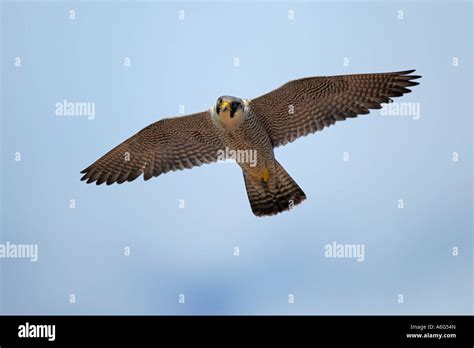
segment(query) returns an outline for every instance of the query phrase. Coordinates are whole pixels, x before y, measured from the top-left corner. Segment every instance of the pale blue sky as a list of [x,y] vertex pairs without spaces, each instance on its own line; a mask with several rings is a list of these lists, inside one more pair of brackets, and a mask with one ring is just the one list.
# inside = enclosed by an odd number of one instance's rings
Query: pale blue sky
[[[472,313],[472,3],[456,1],[422,2],[225,2],[121,2],[3,1],[1,35],[2,82],[1,153],[1,242],[39,244],[39,258],[36,263],[20,259],[1,259],[1,313],[18,314],[446,314]],[[276,150],[276,157],[306,193],[308,200],[289,213],[261,219],[252,216],[239,167],[232,164],[216,164],[126,184],[100,187],[79,182],[81,170],[113,147],[153,121],[178,114],[180,104],[189,113],[206,109],[223,93],[248,98],[263,94],[289,80],[306,76],[403,70],[414,68],[424,77],[412,93],[395,101],[420,103],[421,115],[419,121],[406,116],[381,116],[379,112],[347,121]],[[324,246],[333,242],[365,245],[365,260],[324,258]],[[55,104],[64,100],[95,103],[96,118],[55,116]],[[177,303],[180,293],[185,294],[186,304]],[[405,201],[405,209],[396,208],[399,198]],[[452,152],[459,152],[459,162],[452,162]],[[69,304],[69,294],[76,294],[76,304]],[[295,304],[288,304],[288,294],[295,294]],[[459,247],[460,256],[452,256],[452,247]],[[124,57],[130,57],[131,67],[124,67]],[[179,199],[185,199],[186,209],[179,209]],[[76,209],[69,209],[69,200],[76,200]],[[131,256],[122,255],[126,246],[131,248]],[[23,160],[15,162],[15,152],[20,152]],[[398,294],[404,295],[404,304],[397,303]],[[343,152],[349,152],[350,161],[343,161]],[[239,247],[241,256],[233,256],[234,247]],[[75,20],[69,19],[69,10],[75,10]],[[21,58],[21,67],[15,67],[15,57]],[[288,19],[289,10],[294,10],[294,20]],[[453,67],[453,57],[457,57],[460,65]],[[343,66],[344,57],[349,58],[349,66]],[[241,66],[232,66],[237,56]]]

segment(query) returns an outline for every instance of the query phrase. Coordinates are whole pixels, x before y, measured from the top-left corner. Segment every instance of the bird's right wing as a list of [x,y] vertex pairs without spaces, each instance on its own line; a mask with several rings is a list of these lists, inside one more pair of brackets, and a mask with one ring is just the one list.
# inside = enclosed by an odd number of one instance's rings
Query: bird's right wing
[[410,92],[407,87],[414,86],[419,83],[413,81],[421,76],[410,75],[414,70],[396,72],[333,76],[313,77],[290,81],[281,87],[250,101],[251,108],[262,121],[267,128],[274,147],[286,144],[298,138],[315,132],[331,125],[337,121],[369,113],[369,109],[381,109],[381,104],[390,102],[392,97],[397,97]]
[[85,180],[89,183],[95,182],[99,185],[105,182],[109,185],[115,182],[120,183],[134,180],[143,173],[145,180],[169,171],[179,170],[217,161],[218,151],[224,148],[216,134],[208,111],[186,116],[160,120],[146,127],[113,149],[82,171],[84,175],[80,180]]

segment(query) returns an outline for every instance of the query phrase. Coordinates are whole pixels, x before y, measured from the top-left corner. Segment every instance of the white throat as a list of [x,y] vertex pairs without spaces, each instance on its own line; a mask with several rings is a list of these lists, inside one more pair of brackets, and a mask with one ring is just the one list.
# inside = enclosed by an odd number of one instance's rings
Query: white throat
[[[238,127],[243,120],[244,119],[233,119],[232,121],[228,122],[223,121],[223,119],[217,114],[215,106],[210,106],[209,111],[211,118],[212,122],[222,127],[229,129],[234,129]],[[244,108],[243,109],[243,114],[246,115],[248,114],[250,106],[249,107],[250,101],[249,99],[242,99]]]

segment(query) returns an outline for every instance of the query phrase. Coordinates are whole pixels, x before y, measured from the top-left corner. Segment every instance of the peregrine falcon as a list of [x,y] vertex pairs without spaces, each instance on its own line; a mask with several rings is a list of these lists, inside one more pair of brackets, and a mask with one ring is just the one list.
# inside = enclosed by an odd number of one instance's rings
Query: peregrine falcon
[[105,184],[120,183],[134,180],[143,174],[144,181],[170,171],[180,170],[218,161],[222,153],[256,154],[256,161],[249,161],[250,156],[240,156],[236,162],[241,167],[252,212],[257,216],[273,215],[291,209],[306,199],[306,195],[298,185],[275,158],[273,149],[332,125],[337,121],[369,113],[369,109],[380,109],[383,103],[389,103],[394,98],[412,91],[406,87],[418,85],[414,80],[422,76],[412,75],[415,70],[397,72],[314,77],[293,80],[270,92],[254,99],[245,99],[229,96],[219,96],[215,105],[206,111],[185,116],[163,119],[149,125],[107,153],[81,172],[87,183]]

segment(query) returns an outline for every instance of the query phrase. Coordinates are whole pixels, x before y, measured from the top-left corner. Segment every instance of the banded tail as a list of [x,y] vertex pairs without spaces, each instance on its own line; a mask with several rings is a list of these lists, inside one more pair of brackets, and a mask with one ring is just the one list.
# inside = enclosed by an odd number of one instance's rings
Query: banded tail
[[[262,183],[255,183],[252,177],[248,176],[244,173],[244,179],[247,192],[252,211],[257,216],[268,216],[277,214],[284,211],[289,210],[306,199],[305,194],[295,181],[291,177],[279,163],[275,160],[276,167],[277,183],[276,188],[273,193],[268,186]],[[257,189],[255,185],[260,185],[264,189],[264,193]]]

